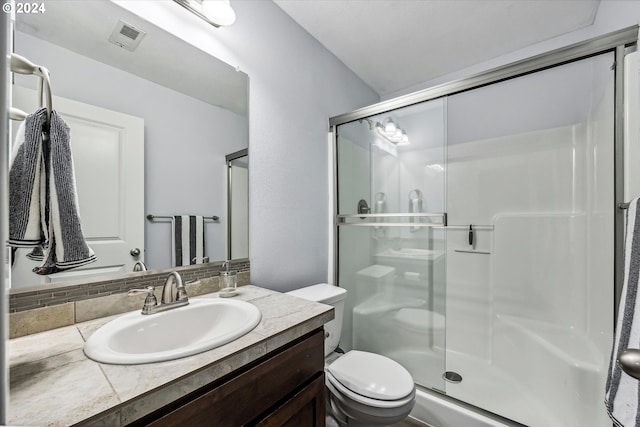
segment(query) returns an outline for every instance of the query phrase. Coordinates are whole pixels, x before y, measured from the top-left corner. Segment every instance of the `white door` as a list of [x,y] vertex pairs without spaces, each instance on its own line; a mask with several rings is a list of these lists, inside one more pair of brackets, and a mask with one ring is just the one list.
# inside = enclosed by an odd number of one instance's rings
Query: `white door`
[[[80,211],[84,235],[89,245],[95,252],[98,261],[85,266],[46,276],[38,276],[31,270],[40,264],[25,257],[31,250],[23,249],[18,250],[12,273],[11,287],[15,288],[62,281],[81,279],[98,275],[131,272],[135,261],[144,261],[144,119],[59,97],[53,97],[53,107],[71,128],[71,141]],[[37,91],[13,86],[13,106],[32,113],[37,107]],[[131,254],[132,249],[140,249],[140,254],[137,258]],[[14,138],[18,126],[14,125]]]

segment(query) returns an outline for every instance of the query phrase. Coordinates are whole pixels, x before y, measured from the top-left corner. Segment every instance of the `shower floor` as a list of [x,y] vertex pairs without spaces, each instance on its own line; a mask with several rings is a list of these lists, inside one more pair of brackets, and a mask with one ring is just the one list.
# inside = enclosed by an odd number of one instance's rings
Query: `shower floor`
[[531,427],[544,427],[548,426],[563,427],[571,427],[566,420],[558,419],[550,414],[548,408],[534,395],[497,367],[483,360],[466,355],[449,351],[447,355],[447,368],[461,374],[464,380],[458,384],[446,383],[446,393],[450,396],[499,415],[527,425]]
[[[437,352],[413,350],[409,351],[396,350],[385,354],[401,364],[410,371],[417,384],[427,388],[445,391],[448,396],[452,397],[501,416],[532,427],[572,427],[567,421],[552,416],[547,407],[528,390],[524,388],[498,368],[483,360],[451,351],[447,352],[446,368],[444,359]],[[441,375],[447,370],[457,372],[464,379],[459,383],[445,382]]]

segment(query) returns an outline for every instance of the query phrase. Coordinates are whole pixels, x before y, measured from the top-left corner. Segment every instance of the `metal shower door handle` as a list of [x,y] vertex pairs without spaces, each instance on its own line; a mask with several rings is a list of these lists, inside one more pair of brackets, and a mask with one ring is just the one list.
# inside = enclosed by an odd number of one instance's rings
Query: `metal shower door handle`
[[[358,202],[357,206],[357,210],[358,214],[368,214],[372,211],[371,210],[366,201],[367,200],[362,199]],[[364,216],[360,218],[364,219]]]

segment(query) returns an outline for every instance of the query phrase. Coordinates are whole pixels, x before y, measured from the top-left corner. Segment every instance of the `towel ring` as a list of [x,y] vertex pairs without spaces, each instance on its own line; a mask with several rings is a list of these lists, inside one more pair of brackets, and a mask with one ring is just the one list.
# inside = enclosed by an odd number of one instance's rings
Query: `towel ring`
[[41,74],[41,78],[39,81],[39,102],[40,106],[43,106],[43,97],[46,91],[47,123],[48,126],[50,123],[52,111],[52,95],[50,79],[50,73],[48,69],[39,65],[39,77]]
[[18,54],[12,53],[10,59],[10,68],[12,72],[27,75],[35,75],[39,77],[38,91],[39,105],[42,107],[44,103],[44,96],[46,93],[46,100],[47,116],[46,123],[49,127],[52,110],[52,95],[50,77],[50,73],[48,69],[42,66],[36,65],[24,57]]

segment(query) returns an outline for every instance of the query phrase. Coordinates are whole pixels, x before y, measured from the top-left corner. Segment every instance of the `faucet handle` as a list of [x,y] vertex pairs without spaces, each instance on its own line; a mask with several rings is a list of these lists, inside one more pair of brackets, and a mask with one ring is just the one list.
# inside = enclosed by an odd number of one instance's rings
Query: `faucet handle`
[[153,286],[148,286],[144,289],[131,289],[127,292],[129,296],[135,295],[143,293],[147,293],[143,306],[141,314],[150,314],[153,307],[157,306],[157,300],[154,293],[155,289]]
[[128,296],[136,295],[139,294],[144,293],[148,293],[149,295],[153,295],[155,290],[156,289],[152,286],[148,286],[143,289],[137,288],[133,288],[128,290]]

